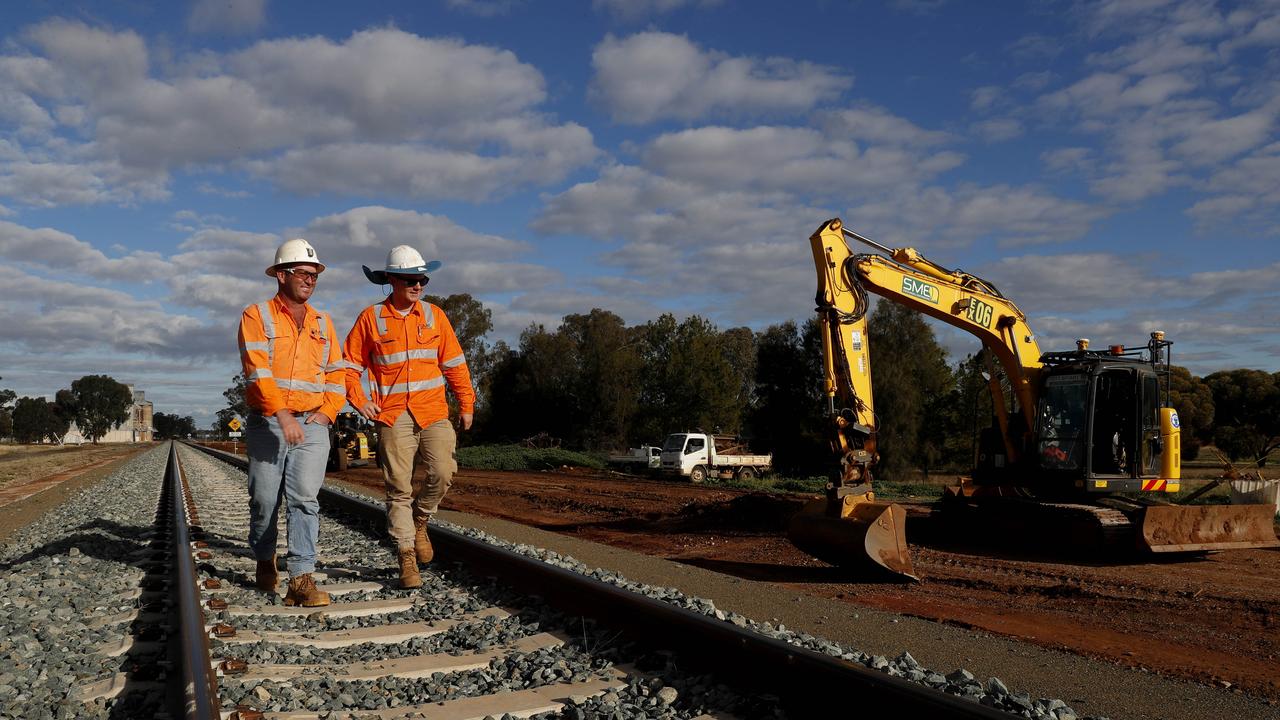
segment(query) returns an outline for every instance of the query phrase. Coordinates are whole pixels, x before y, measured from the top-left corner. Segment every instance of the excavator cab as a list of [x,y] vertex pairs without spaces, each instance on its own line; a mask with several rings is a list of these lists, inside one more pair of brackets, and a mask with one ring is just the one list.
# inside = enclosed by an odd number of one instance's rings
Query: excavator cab
[[1088,360],[1049,369],[1045,374],[1044,387],[1039,399],[1033,451],[1028,458],[1052,487],[1068,492],[1081,490],[1113,492],[1141,491],[1143,478],[1160,478],[1166,449],[1161,430],[1161,386],[1157,373],[1144,363]]

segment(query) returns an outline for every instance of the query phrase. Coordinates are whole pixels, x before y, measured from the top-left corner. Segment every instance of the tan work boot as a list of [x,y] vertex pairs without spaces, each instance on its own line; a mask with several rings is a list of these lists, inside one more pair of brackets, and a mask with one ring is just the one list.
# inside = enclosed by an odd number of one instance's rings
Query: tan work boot
[[429,518],[425,516],[415,519],[415,530],[414,547],[418,563],[425,564],[430,563],[434,556],[434,551],[426,530]]
[[328,593],[318,589],[310,573],[304,573],[290,579],[287,593],[284,599],[284,605],[289,606],[317,607],[330,605],[330,597]]
[[398,550],[398,557],[400,569],[400,584],[402,588],[409,589],[421,587],[422,583],[421,576],[418,567],[415,550],[411,547],[403,547]]
[[274,593],[278,585],[279,578],[276,555],[273,554],[269,560],[258,560],[256,564],[255,581],[255,586],[261,591]]

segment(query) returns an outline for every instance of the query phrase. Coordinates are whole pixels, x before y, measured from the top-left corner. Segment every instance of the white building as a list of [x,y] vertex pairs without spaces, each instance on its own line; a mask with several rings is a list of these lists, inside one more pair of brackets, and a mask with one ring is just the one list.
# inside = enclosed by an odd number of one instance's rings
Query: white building
[[[125,443],[148,442],[154,440],[153,415],[153,404],[145,399],[145,391],[135,390],[133,385],[127,385],[134,401],[130,410],[130,418],[115,427],[98,440],[102,443]],[[81,444],[89,441],[73,421],[62,442],[66,444]]]

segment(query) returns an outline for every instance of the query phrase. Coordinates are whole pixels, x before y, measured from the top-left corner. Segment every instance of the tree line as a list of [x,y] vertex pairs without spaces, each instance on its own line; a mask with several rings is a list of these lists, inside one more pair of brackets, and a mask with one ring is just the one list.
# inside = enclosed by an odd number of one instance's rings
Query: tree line
[[54,401],[50,402],[41,397],[19,397],[10,389],[0,389],[0,437],[13,437],[17,442],[28,443],[48,441],[56,442],[66,435],[73,421],[84,436],[96,443],[111,430],[129,419],[133,400],[129,387],[106,375],[87,375],[71,383],[70,387],[57,391]]
[[[511,442],[545,434],[572,448],[602,450],[661,443],[668,433],[686,431],[732,434],[748,440],[753,452],[773,452],[777,471],[791,475],[825,474],[832,461],[828,448],[825,398],[822,392],[822,353],[817,321],[784,322],[756,332],[744,327],[722,329],[697,314],[681,320],[668,313],[641,325],[628,326],[617,314],[601,309],[565,316],[556,329],[535,323],[522,332],[514,346],[485,340],[492,327],[491,312],[468,294],[427,298],[445,310],[466,353],[478,395],[474,431],[464,442]],[[968,355],[953,364],[920,314],[893,303],[880,302],[870,315],[868,329],[874,370],[873,391],[879,424],[880,478],[902,477],[915,472],[964,472],[973,465],[977,433],[991,424],[992,405],[982,355]],[[1202,378],[1176,366],[1171,376],[1171,400],[1181,416],[1183,459],[1194,459],[1203,443],[1212,443],[1234,459],[1262,462],[1280,443],[1280,373],[1241,369],[1217,372]],[[214,426],[224,432],[231,417],[245,417],[242,375],[223,393],[228,402]]]

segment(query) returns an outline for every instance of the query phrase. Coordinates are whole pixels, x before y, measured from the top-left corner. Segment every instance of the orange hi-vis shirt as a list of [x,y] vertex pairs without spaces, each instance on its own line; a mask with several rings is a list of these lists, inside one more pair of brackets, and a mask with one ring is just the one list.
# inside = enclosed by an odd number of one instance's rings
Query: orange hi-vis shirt
[[268,301],[248,306],[242,313],[238,336],[243,369],[247,380],[246,401],[252,409],[265,416],[273,416],[283,408],[299,413],[318,411],[332,422],[345,402],[345,364],[332,322],[328,314],[306,305],[303,326],[299,328],[279,295]]
[[424,427],[442,419],[447,419],[449,414],[445,391],[446,384],[457,399],[461,413],[473,413],[475,394],[463,352],[450,323],[441,309],[422,300],[414,304],[407,315],[403,317],[392,308],[389,300],[373,305],[361,312],[346,339],[344,356],[347,367],[346,384],[347,399],[356,408],[362,407],[368,400],[360,379],[366,369],[370,372],[373,399],[381,409],[375,420],[391,426],[405,410],[410,411],[417,424]]

